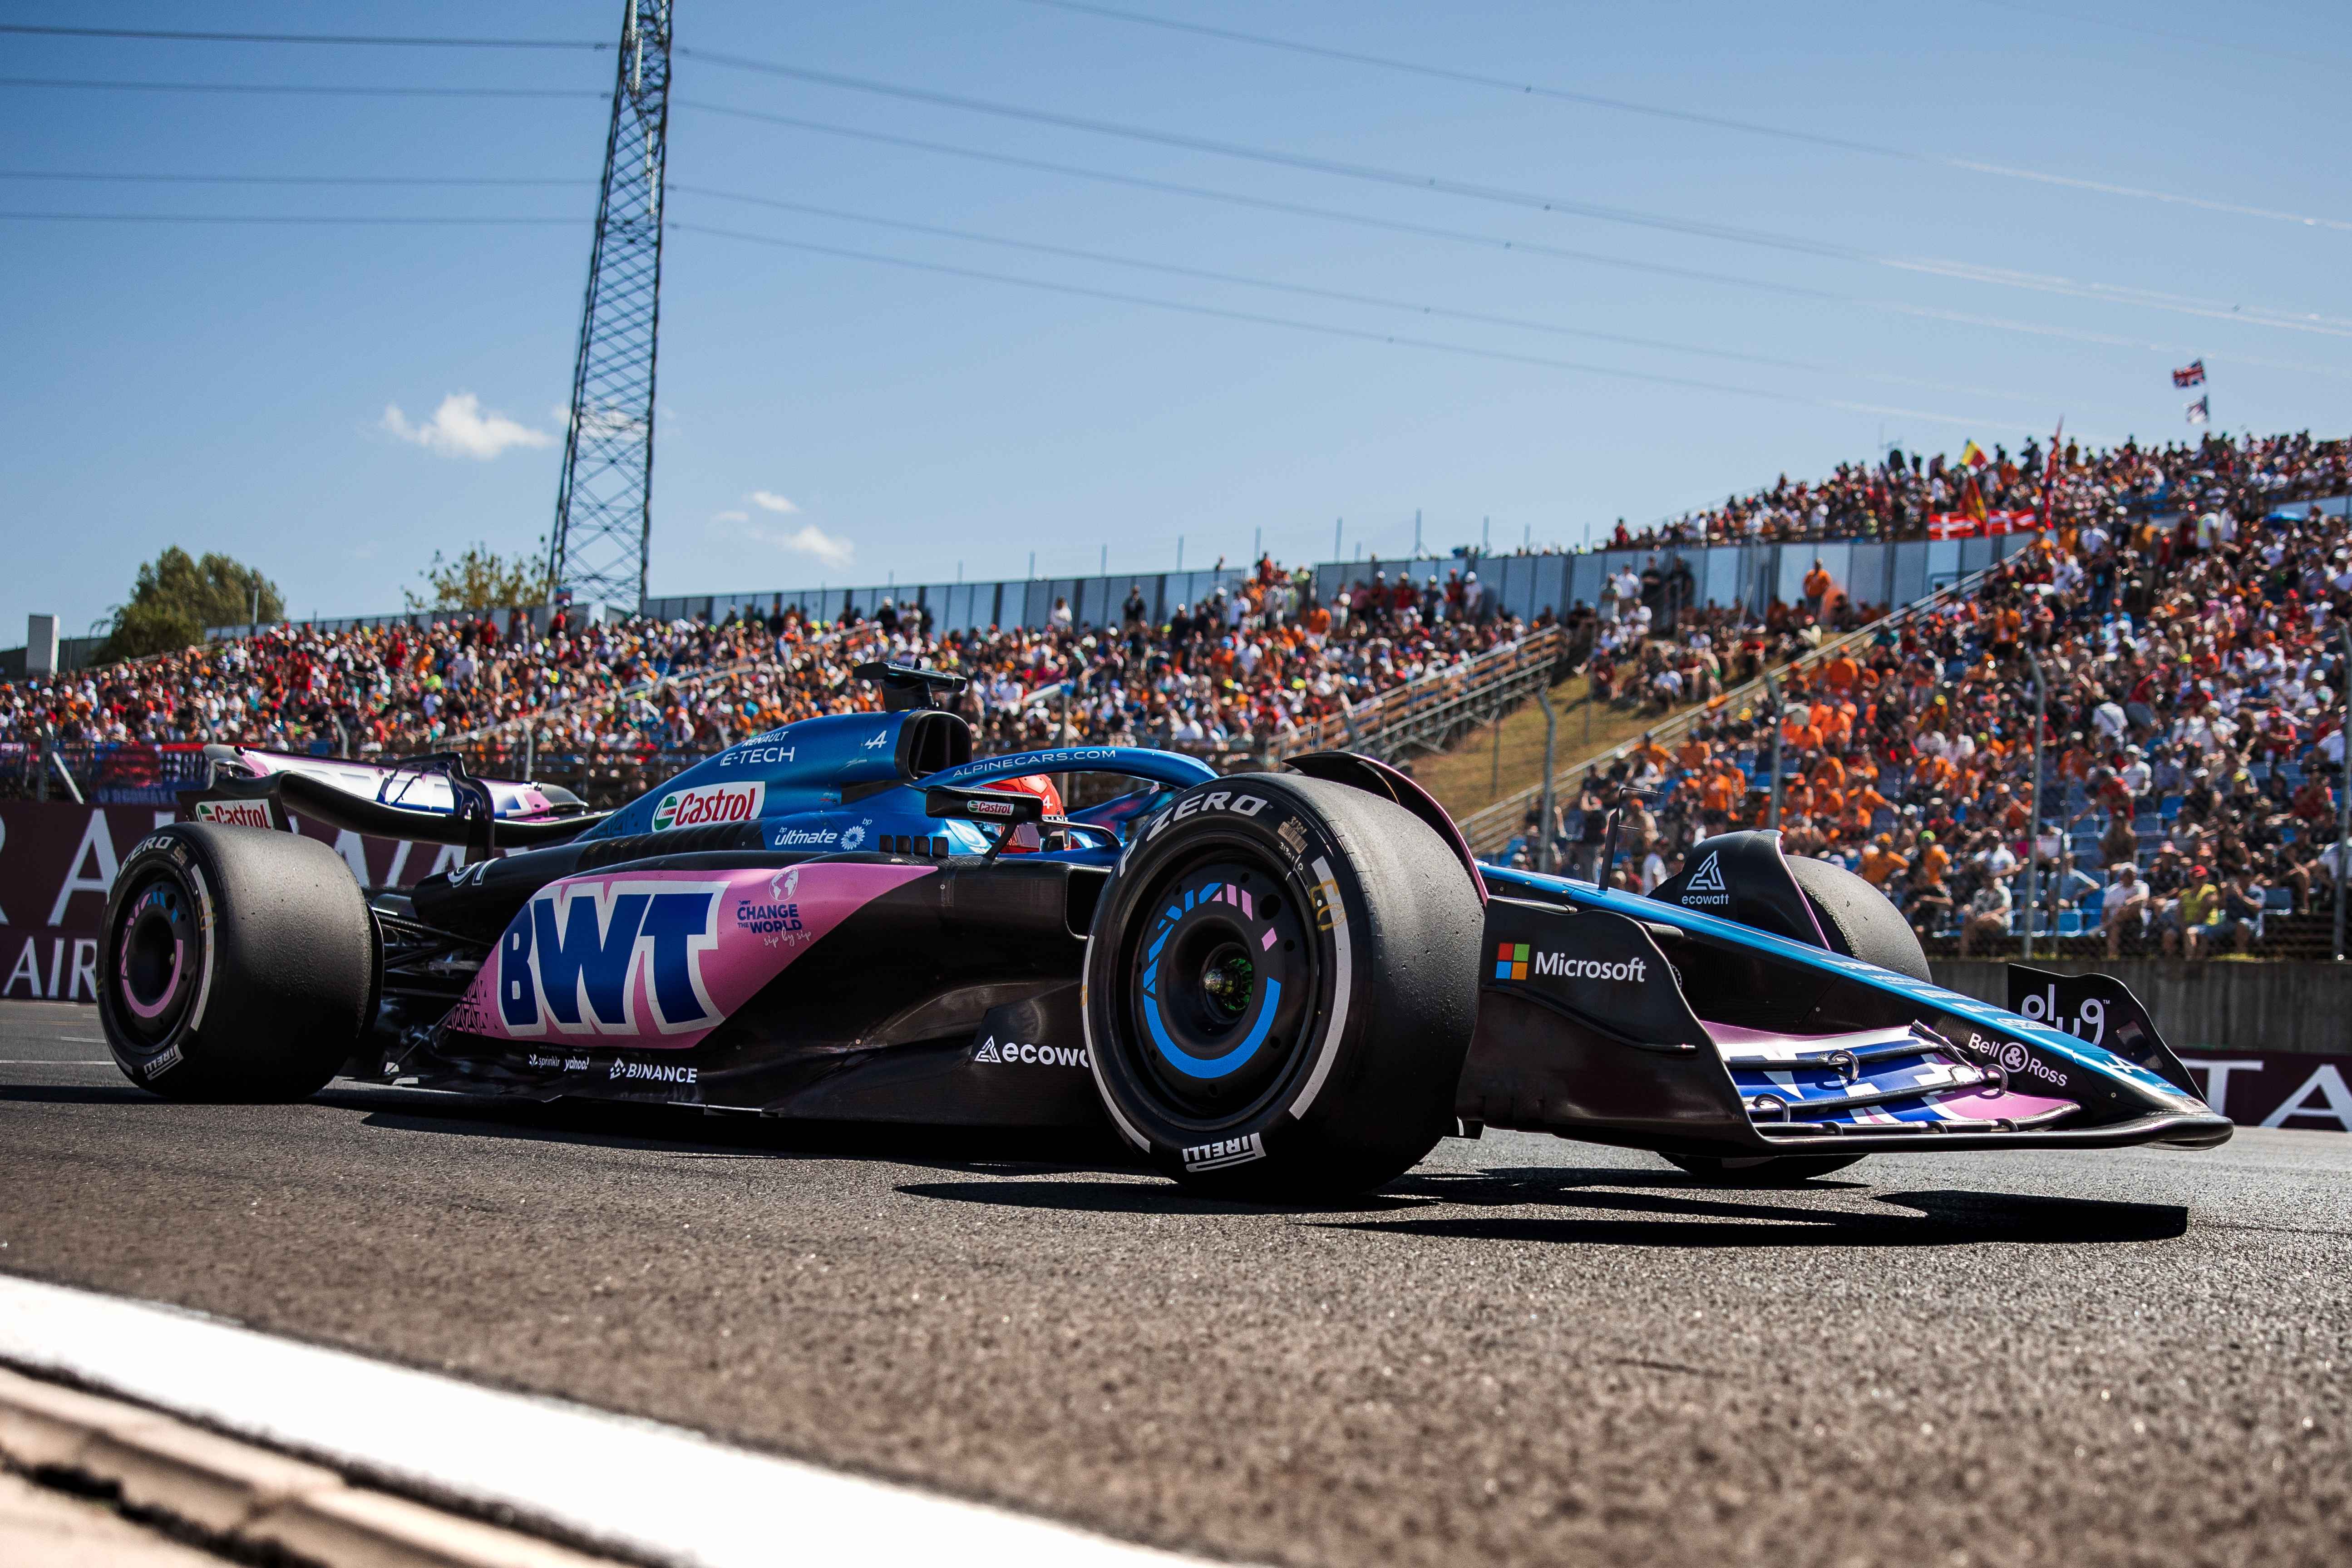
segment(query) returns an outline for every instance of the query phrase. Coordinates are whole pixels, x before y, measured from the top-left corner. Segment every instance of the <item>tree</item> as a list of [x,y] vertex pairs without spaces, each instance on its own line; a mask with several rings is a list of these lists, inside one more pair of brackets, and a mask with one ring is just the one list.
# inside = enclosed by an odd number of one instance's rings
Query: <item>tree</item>
[[108,638],[96,656],[96,662],[110,662],[186,647],[201,642],[206,627],[276,622],[285,614],[281,594],[257,571],[220,553],[208,553],[197,561],[175,544],[139,568],[130,602],[115,607]]
[[404,588],[404,595],[410,610],[513,608],[548,603],[551,597],[545,551],[533,557],[502,558],[478,542],[451,563],[436,551],[430,565],[419,573],[431,595],[427,597]]

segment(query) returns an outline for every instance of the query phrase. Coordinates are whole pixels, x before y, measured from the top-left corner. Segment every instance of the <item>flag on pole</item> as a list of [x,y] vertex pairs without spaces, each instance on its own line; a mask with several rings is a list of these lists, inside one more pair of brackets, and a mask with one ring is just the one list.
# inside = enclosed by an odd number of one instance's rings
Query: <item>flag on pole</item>
[[2205,370],[2200,357],[2187,367],[2174,370],[2171,374],[2176,388],[2186,388],[2204,384],[2207,378]]
[[2063,414],[2058,422],[2045,462],[2040,501],[2038,524],[2045,531],[2049,527],[2053,509],[2054,494],[2060,459],[2060,443],[2063,437]]
[[2185,405],[2185,416],[2189,425],[2204,425],[2210,421],[2210,395]]
[[1971,439],[1965,443],[1960,457],[1961,462],[1979,468],[1986,466],[1990,460],[1988,455]]

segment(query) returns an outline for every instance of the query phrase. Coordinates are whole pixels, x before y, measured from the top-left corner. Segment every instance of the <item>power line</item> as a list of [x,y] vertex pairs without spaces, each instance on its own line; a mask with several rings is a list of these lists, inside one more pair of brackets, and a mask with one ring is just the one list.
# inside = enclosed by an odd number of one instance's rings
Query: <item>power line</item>
[[[1877,383],[1981,395],[2047,406],[2057,401],[2049,396],[1939,383],[1571,327],[1559,324],[1122,256],[683,184],[672,184],[673,192],[1051,256],[1425,316],[1750,363],[1771,368],[1852,377]],[[2071,401],[2069,406],[2118,413],[2128,411]]]
[[[1124,10],[1083,0],[1024,0],[1028,5],[1504,91],[1525,97],[1538,97],[1866,154],[2299,225],[2352,231],[2352,223],[2211,200],[1931,153],[1515,80],[1479,73]],[[2040,7],[2018,5],[2017,9],[2039,11]],[[1985,0],[1990,4],[2010,4],[2011,0]]]
[[210,184],[263,185],[515,187],[530,186],[578,187],[594,183],[576,178],[534,177],[278,175],[109,173],[0,170],[0,179],[77,183]]
[[742,232],[688,222],[673,222],[671,229],[971,279],[1366,342],[1411,347],[1455,355],[1854,412],[1872,413],[1966,427],[2038,431],[2040,426],[1994,419],[1972,419],[1907,409],[1612,367],[1174,300]]
[[276,215],[124,214],[21,211],[0,211],[0,221],[28,221],[145,224],[341,226],[579,226],[584,221],[577,217],[484,216],[436,216]]
[[0,34],[51,36],[120,39],[271,44],[390,46],[520,49],[603,50],[614,47],[607,43],[569,40],[251,33],[83,27],[29,25],[0,25]]
[[2352,371],[2306,363],[2220,353],[2200,347],[2014,321],[1628,258],[1129,174],[698,100],[679,100],[673,106],[910,150],[1470,246],[1560,259],[1988,328],[2164,353],[2200,353],[2212,361],[2352,378]]
[[566,89],[399,87],[170,82],[97,79],[8,78],[0,78],[0,86],[42,89],[196,92],[200,93],[311,96],[449,98],[582,99],[606,100],[610,94],[592,89]]
[[1963,280],[2332,336],[2352,337],[2352,320],[2201,300],[2156,292],[2083,284],[2073,279],[1940,258],[1904,257],[1827,242],[1591,204],[1567,198],[1265,148],[1014,105],[707,51],[680,49],[680,55],[733,68],[861,92],[1408,189],[1427,191],[1476,200]]
[[[1910,258],[1594,205],[1308,157],[931,92],[734,57],[679,49],[678,53],[724,66],[898,98],[1401,186],[1795,252],[1972,282],[2335,337],[2352,337],[2352,320],[2259,307],[2252,309],[2153,291],[2081,283],[2072,279],[1930,258]],[[165,82],[79,79],[0,78],[0,87],[177,91],[303,96],[560,99],[605,100],[608,95],[589,89],[530,89],[400,88]]]

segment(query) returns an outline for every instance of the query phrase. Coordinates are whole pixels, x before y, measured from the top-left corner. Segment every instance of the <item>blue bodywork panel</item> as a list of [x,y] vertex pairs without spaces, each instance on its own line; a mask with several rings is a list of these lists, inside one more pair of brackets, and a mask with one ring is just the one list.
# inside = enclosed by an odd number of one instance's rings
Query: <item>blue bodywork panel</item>
[[[933,784],[971,787],[1024,775],[1088,772],[1125,774],[1176,791],[1219,776],[1206,763],[1182,753],[1127,747],[1069,747],[979,759],[914,779],[900,771],[901,732],[907,722],[927,717],[922,710],[825,716],[803,720],[730,747],[645,795],[581,836],[584,841],[659,832],[677,820],[676,803],[698,796],[720,799],[744,815],[720,820],[760,820],[770,848],[853,851],[873,847],[886,836],[945,839],[951,853],[982,853],[990,842],[971,822],[931,817],[925,810],[924,791]],[[1061,852],[1066,858],[1108,864],[1115,853],[1107,847],[1088,846]]]

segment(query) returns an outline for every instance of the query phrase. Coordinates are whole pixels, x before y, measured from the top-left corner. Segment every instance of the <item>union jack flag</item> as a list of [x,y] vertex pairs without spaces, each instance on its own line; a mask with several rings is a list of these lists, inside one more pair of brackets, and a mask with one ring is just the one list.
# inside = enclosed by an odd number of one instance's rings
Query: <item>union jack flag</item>
[[2204,384],[2206,380],[2206,372],[2200,357],[2187,367],[2172,371],[2171,375],[2177,388],[2186,388]]
[[2202,425],[2208,423],[2210,418],[2210,395],[2185,405],[2185,416],[2189,425]]

